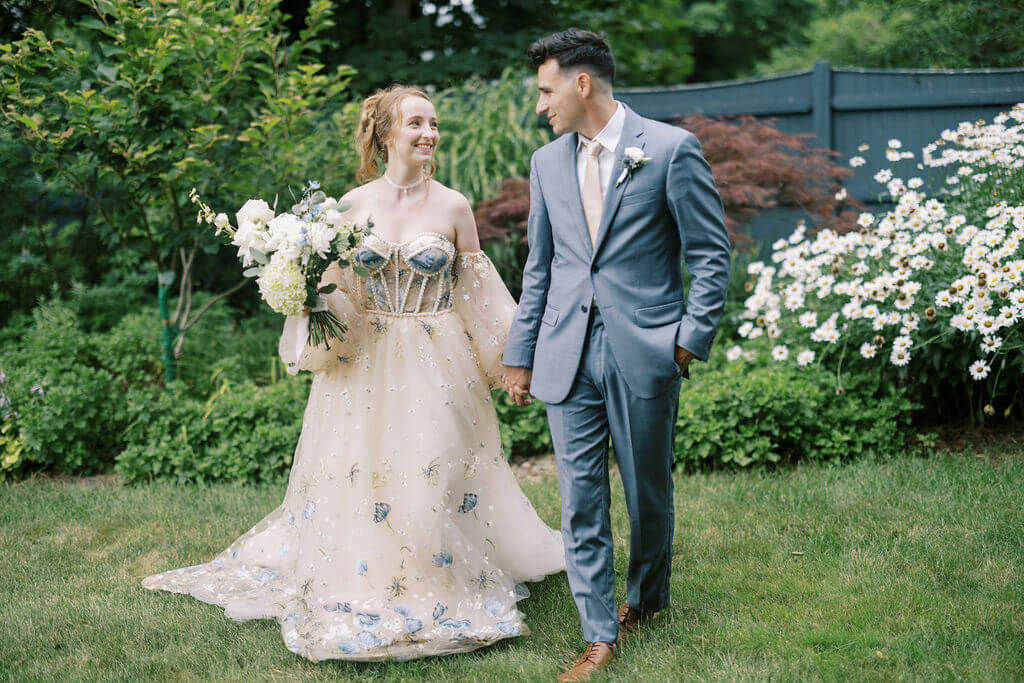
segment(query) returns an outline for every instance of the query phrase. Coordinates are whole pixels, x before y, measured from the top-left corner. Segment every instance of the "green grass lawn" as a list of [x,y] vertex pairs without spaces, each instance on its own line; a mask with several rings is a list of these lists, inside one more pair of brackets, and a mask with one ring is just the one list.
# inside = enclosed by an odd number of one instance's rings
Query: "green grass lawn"
[[[769,473],[677,475],[672,607],[636,640],[627,644],[608,672],[597,679],[920,679],[1018,680],[1024,678],[1024,450],[1019,439],[986,454],[973,452],[857,463],[838,467],[806,466]],[[531,586],[533,597],[521,603],[534,633],[474,653],[402,663],[307,662],[285,649],[275,621],[233,622],[219,608],[179,595],[147,592],[138,583],[147,574],[208,560],[280,502],[284,486],[177,486],[163,483],[128,489],[106,481],[38,479],[0,486],[0,678],[18,680],[79,678],[100,680],[187,679],[331,680],[423,679],[432,680],[549,680],[576,657],[584,644],[563,573]],[[557,484],[548,479],[523,486],[545,520],[554,525],[558,520]],[[616,483],[613,511],[617,548],[625,548],[628,534],[623,500]],[[617,555],[621,596],[626,556]]]

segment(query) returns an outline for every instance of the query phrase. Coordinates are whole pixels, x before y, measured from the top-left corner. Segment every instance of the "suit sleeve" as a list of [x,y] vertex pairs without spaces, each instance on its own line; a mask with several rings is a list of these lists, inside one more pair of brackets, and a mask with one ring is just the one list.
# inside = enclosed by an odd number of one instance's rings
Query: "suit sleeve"
[[702,155],[699,142],[695,136],[687,132],[674,151],[668,170],[666,187],[669,209],[676,223],[683,252],[684,263],[692,278],[689,289],[686,310],[677,333],[676,344],[685,349],[701,360],[707,361],[712,341],[723,313],[730,272],[731,246],[724,220],[724,209],[716,187],[711,168]]
[[550,269],[553,252],[551,228],[537,170],[537,152],[531,159],[530,190],[530,208],[527,227],[529,251],[523,275],[522,294],[512,322],[502,361],[506,366],[532,368],[537,337],[550,283]]

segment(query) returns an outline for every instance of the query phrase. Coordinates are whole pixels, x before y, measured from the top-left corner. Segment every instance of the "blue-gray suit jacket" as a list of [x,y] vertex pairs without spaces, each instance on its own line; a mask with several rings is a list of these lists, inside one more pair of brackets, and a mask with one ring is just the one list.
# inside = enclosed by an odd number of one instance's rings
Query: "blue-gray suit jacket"
[[[642,117],[626,107],[626,117],[605,199],[596,245],[592,245],[584,216],[576,166],[577,134],[567,134],[537,150],[531,159],[530,208],[528,223],[529,254],[523,276],[523,291],[502,358],[507,366],[533,368],[531,394],[548,403],[563,402],[571,388],[582,356],[592,299],[599,308],[611,349],[628,387],[641,398],[652,398],[662,393],[679,372],[674,357],[676,344],[705,361],[722,314],[730,270],[730,242],[724,223],[724,212],[710,168],[693,133]],[[638,146],[650,160],[615,185],[623,170],[623,149]],[[688,299],[684,295],[681,260],[692,276]]]

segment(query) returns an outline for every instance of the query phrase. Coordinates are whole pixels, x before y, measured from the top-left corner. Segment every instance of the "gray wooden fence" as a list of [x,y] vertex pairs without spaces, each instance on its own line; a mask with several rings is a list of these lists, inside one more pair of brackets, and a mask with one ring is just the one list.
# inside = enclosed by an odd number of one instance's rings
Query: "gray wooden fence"
[[[668,122],[681,115],[730,116],[748,115],[772,120],[786,133],[814,132],[819,145],[839,151],[841,163],[858,154],[869,161],[847,185],[852,196],[869,203],[876,202],[881,187],[870,179],[879,168],[891,168],[903,178],[916,173],[922,147],[936,140],[944,129],[955,127],[960,121],[991,120],[997,114],[1024,100],[1024,68],[961,70],[884,70],[833,68],[829,62],[817,62],[812,70],[769,77],[657,88],[616,88],[616,97],[644,116]],[[792,230],[792,224],[777,215],[754,223],[750,232],[759,239],[769,240]],[[891,164],[884,158],[888,139],[900,139],[904,150],[914,152],[915,158]],[[856,150],[863,142],[871,147],[865,154]]]

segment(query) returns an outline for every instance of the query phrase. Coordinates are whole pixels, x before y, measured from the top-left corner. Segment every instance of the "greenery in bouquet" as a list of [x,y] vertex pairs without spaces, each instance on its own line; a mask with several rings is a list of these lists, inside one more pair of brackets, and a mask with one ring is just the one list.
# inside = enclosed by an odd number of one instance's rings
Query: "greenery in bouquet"
[[[860,214],[860,230],[841,235],[826,229],[811,237],[800,225],[790,238],[774,243],[770,263],[754,262],[748,266],[750,296],[746,301],[738,334],[747,340],[726,350],[730,361],[753,360],[760,354],[770,354],[776,361],[823,365],[836,373],[840,389],[850,372],[875,379],[877,389],[895,382],[906,386],[934,417],[980,419],[1000,413],[1005,417],[1022,412],[1024,375],[1024,251],[1024,104],[996,117],[991,124],[963,122],[924,149],[919,167],[933,176],[901,178],[891,167],[878,170],[873,179],[883,185],[892,208],[880,215]],[[891,139],[885,157],[893,164],[914,156]],[[850,166],[864,166],[864,157],[852,157]]]
[[[310,181],[303,191],[302,198],[287,212],[276,214],[276,209],[261,199],[249,199],[236,213],[237,226],[232,226],[227,214],[216,213],[200,199],[194,188],[190,199],[200,207],[196,220],[215,226],[215,234],[225,233],[236,247],[244,268],[243,275],[256,279],[261,296],[274,311],[286,315],[298,315],[305,306],[309,308],[309,336],[312,344],[329,346],[332,339],[342,339],[347,327],[326,305],[323,297],[338,288],[334,283],[321,286],[321,277],[332,263],[348,266],[365,233],[372,229],[372,223],[357,225],[342,218],[349,205],[324,194],[318,181]],[[361,265],[354,268],[367,276]]]

